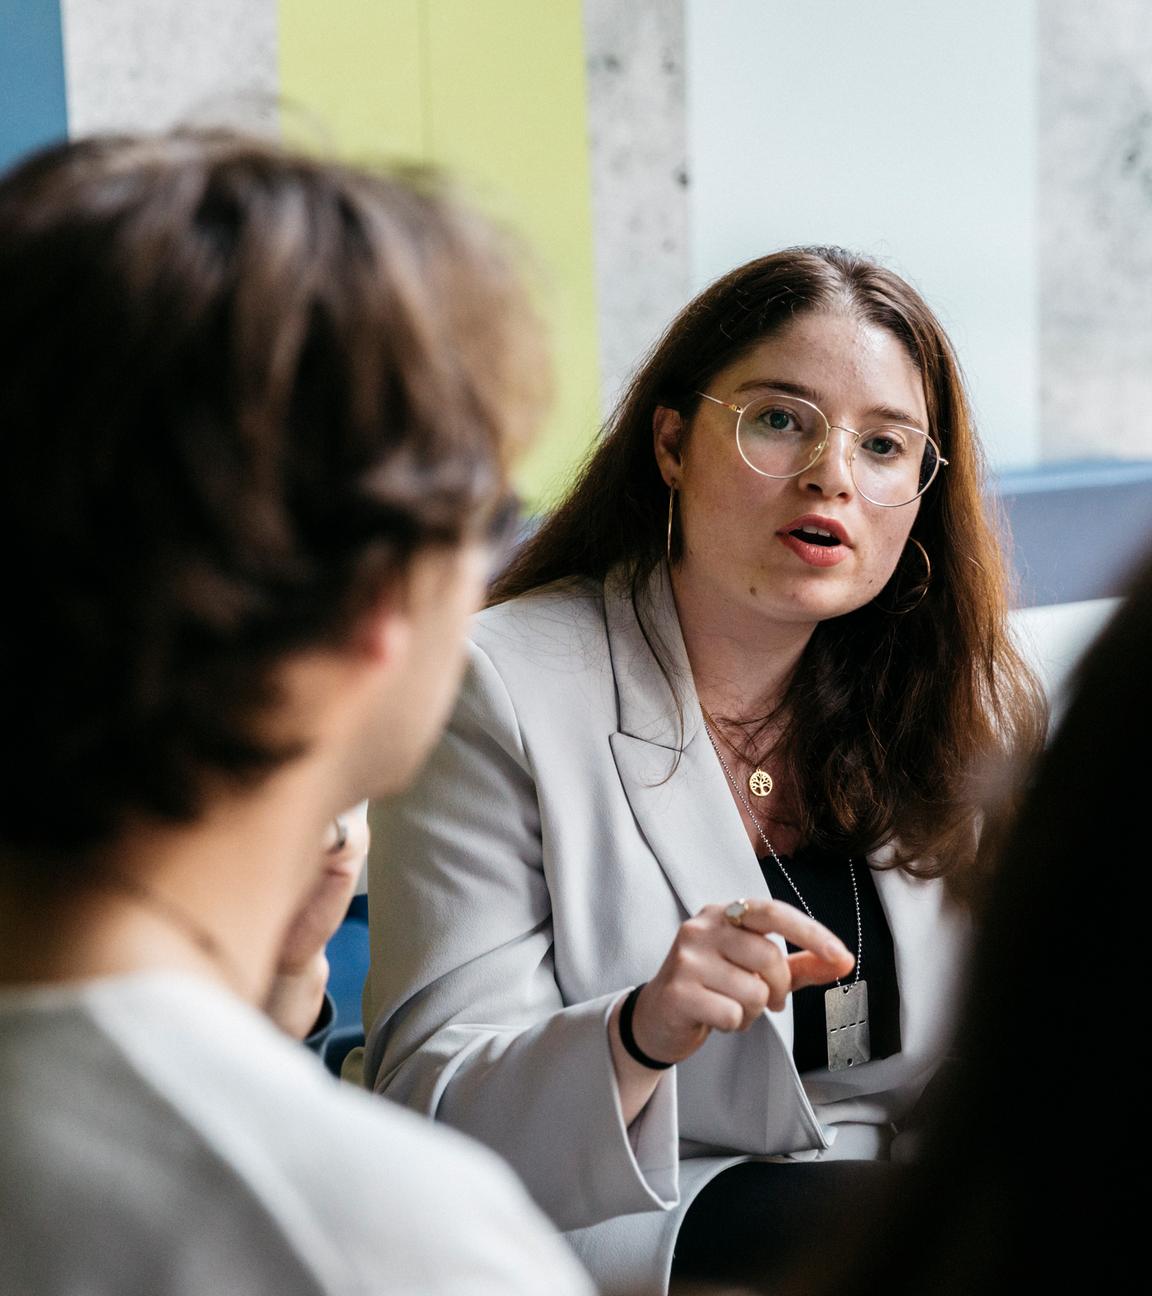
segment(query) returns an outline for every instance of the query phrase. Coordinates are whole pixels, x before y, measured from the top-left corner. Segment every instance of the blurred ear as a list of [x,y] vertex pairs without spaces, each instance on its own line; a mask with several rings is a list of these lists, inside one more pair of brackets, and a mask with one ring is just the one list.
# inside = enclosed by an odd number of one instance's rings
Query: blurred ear
[[682,467],[681,448],[683,433],[683,421],[679,412],[664,406],[657,406],[653,416],[654,449],[658,465],[666,485],[670,487],[678,484]]
[[389,583],[360,615],[350,638],[350,648],[366,665],[391,670],[396,669],[407,659],[412,639],[411,599],[406,576],[402,574]]

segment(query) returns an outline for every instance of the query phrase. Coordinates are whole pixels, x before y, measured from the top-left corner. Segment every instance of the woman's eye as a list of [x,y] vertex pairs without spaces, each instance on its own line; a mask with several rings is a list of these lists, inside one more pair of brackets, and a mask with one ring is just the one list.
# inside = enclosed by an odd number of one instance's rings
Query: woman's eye
[[765,410],[757,417],[757,422],[762,429],[773,432],[786,432],[796,429],[797,421],[793,412],[787,409],[778,407]]
[[871,454],[881,458],[895,458],[900,456],[905,448],[905,443],[899,436],[889,432],[875,432],[867,435],[862,441],[862,447]]

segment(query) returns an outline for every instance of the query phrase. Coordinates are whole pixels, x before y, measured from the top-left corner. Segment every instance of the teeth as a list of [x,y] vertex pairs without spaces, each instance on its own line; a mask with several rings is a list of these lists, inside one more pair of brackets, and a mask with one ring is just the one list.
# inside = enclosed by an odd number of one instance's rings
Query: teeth
[[812,525],[804,525],[799,529],[804,532],[830,538],[832,533],[828,530],[822,529]]

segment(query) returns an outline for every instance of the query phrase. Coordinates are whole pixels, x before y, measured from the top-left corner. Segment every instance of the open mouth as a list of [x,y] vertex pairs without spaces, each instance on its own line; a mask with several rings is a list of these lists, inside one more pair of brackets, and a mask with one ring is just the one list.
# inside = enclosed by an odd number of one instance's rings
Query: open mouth
[[835,547],[841,545],[841,540],[828,531],[814,526],[805,525],[791,530],[789,534],[804,542],[825,547]]

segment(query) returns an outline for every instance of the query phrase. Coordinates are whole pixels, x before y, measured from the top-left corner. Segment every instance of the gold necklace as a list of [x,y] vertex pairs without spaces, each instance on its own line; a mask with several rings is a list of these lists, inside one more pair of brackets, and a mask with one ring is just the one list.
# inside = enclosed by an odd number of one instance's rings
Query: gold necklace
[[130,874],[106,869],[99,874],[99,881],[107,887],[118,891],[179,932],[216,965],[227,983],[235,992],[243,994],[245,979],[219,939],[183,908],[153,890]]
[[771,775],[763,768],[758,760],[750,761],[746,753],[739,750],[726,736],[701,702],[700,708],[707,725],[716,733],[724,744],[742,761],[755,766],[747,780],[748,788],[753,796],[762,799],[770,795],[773,791],[774,781]]

